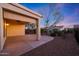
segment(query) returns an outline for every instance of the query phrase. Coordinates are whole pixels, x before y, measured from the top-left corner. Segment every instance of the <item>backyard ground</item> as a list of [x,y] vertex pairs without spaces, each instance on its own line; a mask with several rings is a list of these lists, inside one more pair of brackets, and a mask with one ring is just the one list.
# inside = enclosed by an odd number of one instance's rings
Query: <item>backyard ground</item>
[[65,38],[61,37],[55,37],[55,39],[45,44],[30,51],[22,55],[23,56],[79,56],[79,46],[76,41],[74,37],[74,35],[70,34],[66,34],[66,37]]

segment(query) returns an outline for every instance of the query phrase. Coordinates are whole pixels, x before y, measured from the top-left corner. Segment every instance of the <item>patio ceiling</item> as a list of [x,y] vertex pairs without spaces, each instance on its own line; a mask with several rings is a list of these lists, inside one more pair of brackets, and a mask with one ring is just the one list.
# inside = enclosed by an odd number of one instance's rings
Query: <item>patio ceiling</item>
[[34,19],[34,18],[22,15],[20,15],[20,14],[9,11],[4,10],[4,19],[8,19],[12,20],[21,21],[25,22],[36,23],[36,19]]

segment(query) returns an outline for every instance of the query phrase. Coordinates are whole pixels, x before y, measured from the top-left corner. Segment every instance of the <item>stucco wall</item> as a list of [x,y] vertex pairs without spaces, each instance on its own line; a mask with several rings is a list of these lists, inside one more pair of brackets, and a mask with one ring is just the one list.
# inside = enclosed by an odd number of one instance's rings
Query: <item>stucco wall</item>
[[25,25],[20,24],[12,25],[12,24],[8,26],[7,27],[6,31],[7,29],[7,36],[14,36],[25,35]]

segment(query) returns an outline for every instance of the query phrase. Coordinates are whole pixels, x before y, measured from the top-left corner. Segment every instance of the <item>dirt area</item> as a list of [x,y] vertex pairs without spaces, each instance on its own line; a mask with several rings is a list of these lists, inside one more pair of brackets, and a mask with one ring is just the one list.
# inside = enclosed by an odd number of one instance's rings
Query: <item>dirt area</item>
[[79,46],[76,41],[74,37],[75,36],[71,34],[67,34],[65,38],[61,37],[55,37],[55,39],[37,48],[32,50],[31,51],[24,54],[21,56],[78,56],[79,54]]

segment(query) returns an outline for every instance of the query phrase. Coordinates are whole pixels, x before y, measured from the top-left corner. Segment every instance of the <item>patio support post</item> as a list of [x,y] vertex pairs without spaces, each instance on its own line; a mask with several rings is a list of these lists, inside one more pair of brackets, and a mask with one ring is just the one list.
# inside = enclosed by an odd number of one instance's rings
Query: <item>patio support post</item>
[[37,22],[36,26],[37,24],[37,29],[36,30],[38,31],[36,32],[37,36],[36,40],[40,40],[41,33],[40,28],[40,19],[38,19]]
[[4,27],[3,22],[3,10],[1,6],[0,8],[0,52],[3,48],[4,43],[3,34],[3,25]]

